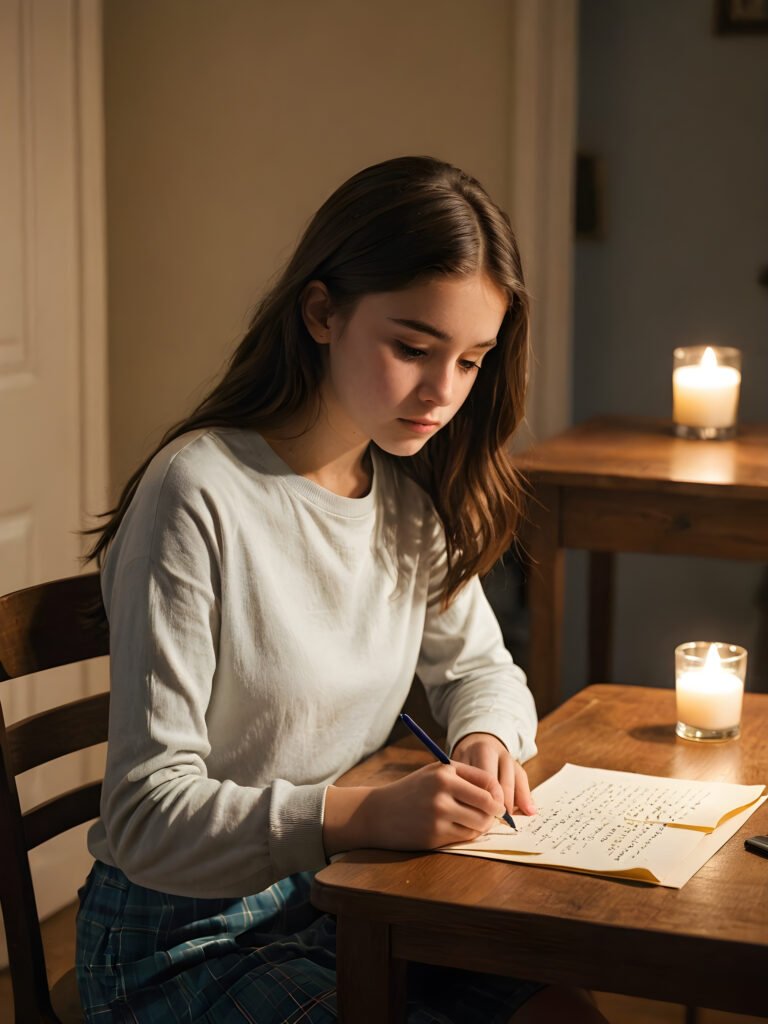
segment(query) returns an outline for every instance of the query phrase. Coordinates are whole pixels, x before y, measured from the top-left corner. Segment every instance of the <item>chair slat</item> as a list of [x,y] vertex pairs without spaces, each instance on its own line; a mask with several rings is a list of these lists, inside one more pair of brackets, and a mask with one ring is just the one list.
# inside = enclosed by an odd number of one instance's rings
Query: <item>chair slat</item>
[[101,598],[99,575],[94,573],[55,581],[0,596],[0,682],[38,671],[109,654],[109,638],[108,625]]
[[0,841],[0,900],[9,956],[14,995],[16,1021],[52,1021],[44,956],[22,819],[20,814],[14,774],[10,769],[7,745],[3,743],[4,735],[0,728],[0,822],[2,826],[2,837]]
[[[92,782],[60,794],[22,816],[15,776],[48,761],[107,740],[109,693],[102,693],[67,704],[59,697],[60,707],[48,709],[6,728],[0,706],[0,896],[14,996],[16,1022],[27,1024],[57,1024],[59,1019],[52,1009],[28,851],[68,829],[97,818],[100,812],[101,781]],[[0,597],[0,682],[109,654],[109,628],[101,597],[98,573],[53,581]],[[64,677],[50,679],[54,684]]]
[[83,823],[99,817],[102,782],[98,781],[75,788],[57,797],[38,805],[23,816],[23,825],[28,851],[58,834]]
[[104,692],[35,715],[7,727],[6,731],[13,765],[16,775],[64,755],[106,741],[108,731],[109,693]]

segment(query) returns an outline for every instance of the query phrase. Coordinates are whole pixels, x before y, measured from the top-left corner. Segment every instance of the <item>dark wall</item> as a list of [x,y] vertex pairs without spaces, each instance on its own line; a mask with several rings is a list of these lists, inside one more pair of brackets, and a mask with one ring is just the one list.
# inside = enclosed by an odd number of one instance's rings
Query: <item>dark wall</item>
[[[596,236],[576,241],[575,265],[574,421],[601,413],[671,416],[671,353],[676,345],[711,343],[737,346],[743,353],[741,421],[768,421],[768,289],[757,281],[768,254],[768,35],[718,35],[713,28],[714,0],[580,0],[579,149],[596,158],[599,212]],[[617,605],[616,681],[673,686],[672,652],[676,643],[699,638],[738,642],[757,654],[759,621],[758,594],[764,569],[753,564],[704,559],[633,555],[619,558]],[[569,555],[567,682],[569,692],[584,683],[584,556]]]

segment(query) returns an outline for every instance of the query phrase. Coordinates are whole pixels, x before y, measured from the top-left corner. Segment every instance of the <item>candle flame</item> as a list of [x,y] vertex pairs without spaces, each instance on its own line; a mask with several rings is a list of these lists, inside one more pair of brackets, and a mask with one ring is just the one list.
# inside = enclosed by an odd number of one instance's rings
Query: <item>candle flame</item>
[[718,366],[717,357],[712,347],[707,346],[700,362],[700,365],[708,369],[712,369]]
[[721,668],[721,663],[716,644],[711,643],[705,661],[705,671],[717,671]]

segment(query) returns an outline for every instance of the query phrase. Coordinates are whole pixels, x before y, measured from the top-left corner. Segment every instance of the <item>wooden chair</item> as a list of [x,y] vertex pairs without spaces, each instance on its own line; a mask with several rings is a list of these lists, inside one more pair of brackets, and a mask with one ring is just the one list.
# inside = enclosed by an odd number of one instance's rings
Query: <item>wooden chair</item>
[[[0,900],[8,947],[16,1023],[83,1021],[83,1015],[77,995],[74,967],[49,991],[39,920],[27,852],[45,841],[99,815],[101,781],[73,789],[21,814],[15,776],[60,756],[107,740],[109,694],[103,693],[41,712],[6,728],[0,707]],[[49,582],[0,597],[0,683],[40,671],[104,655],[109,653],[108,625],[101,601],[98,573]]]

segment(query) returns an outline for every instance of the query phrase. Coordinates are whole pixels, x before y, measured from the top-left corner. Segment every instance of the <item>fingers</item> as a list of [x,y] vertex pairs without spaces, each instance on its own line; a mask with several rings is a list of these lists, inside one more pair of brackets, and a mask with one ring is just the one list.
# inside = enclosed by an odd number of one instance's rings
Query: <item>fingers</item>
[[[489,745],[484,744],[476,746],[469,751],[467,763],[478,768],[485,773],[495,785],[497,790],[503,790],[503,785],[499,786],[500,779],[499,766],[499,752]],[[497,798],[504,803],[504,793],[500,791]]]
[[[535,804],[531,797],[527,774],[520,764],[515,760],[501,741],[491,734],[475,733],[466,736],[455,747],[454,756],[486,772],[494,779],[498,779],[501,790],[501,801],[509,812],[516,807],[524,814],[536,814]],[[489,790],[496,796],[496,790]]]
[[372,790],[364,805],[365,827],[376,845],[397,849],[434,849],[447,844],[472,838],[489,830],[505,809],[512,810],[516,804],[525,815],[535,813],[526,773],[497,739],[489,737],[500,749],[489,754],[482,749],[485,743],[474,740],[469,751],[466,744],[462,753],[476,763],[453,761],[449,766],[433,762],[396,781]]
[[530,787],[526,773],[522,766],[514,759],[509,756],[499,761],[499,778],[504,794],[504,799],[507,809],[511,810],[516,807],[524,814],[535,814],[537,809],[530,793]]
[[376,845],[398,849],[433,849],[446,844],[471,838],[489,830],[499,806],[484,784],[490,780],[487,774],[476,768],[466,765],[443,765],[435,763],[418,769],[402,779],[371,790],[367,807],[367,826]]
[[504,804],[504,793],[499,784],[499,758],[501,753],[507,753],[506,748],[496,737],[480,733],[467,735],[455,746],[454,753],[455,763],[461,763],[478,768],[485,773],[489,781],[484,784],[500,804]]
[[501,786],[495,778],[482,769],[457,762],[451,765],[455,776],[455,781],[451,788],[451,797],[470,811],[468,815],[457,816],[455,820],[481,831],[487,831],[494,817],[503,813],[503,794]]
[[480,769],[465,764],[453,763],[449,766],[436,765],[428,767],[431,777],[430,786],[432,790],[433,812],[437,817],[479,834],[489,829],[501,805],[489,788],[497,787],[500,799],[501,790],[497,782]]
[[489,809],[489,813],[494,814],[499,812],[499,807],[504,801],[504,794],[498,780],[495,764],[490,771],[482,767],[461,762],[452,762],[451,766],[459,778],[465,780],[475,788],[483,790],[490,797],[490,801],[485,804]]
[[530,786],[526,772],[519,763],[514,761],[515,781],[515,801],[517,805],[524,814],[531,815],[538,813],[535,803],[531,797]]
[[514,809],[517,793],[517,774],[516,770],[519,766],[517,762],[510,757],[500,759],[498,769],[500,783],[503,791],[505,807],[510,811]]

